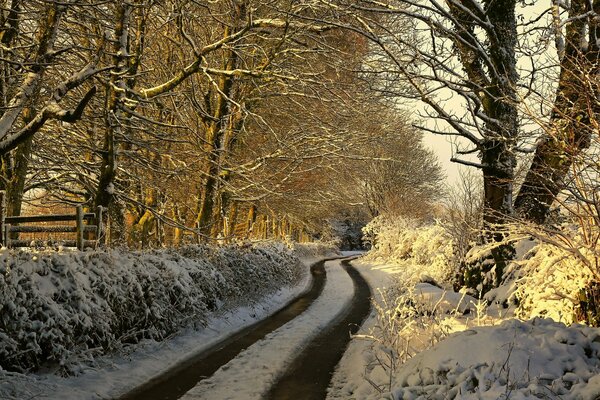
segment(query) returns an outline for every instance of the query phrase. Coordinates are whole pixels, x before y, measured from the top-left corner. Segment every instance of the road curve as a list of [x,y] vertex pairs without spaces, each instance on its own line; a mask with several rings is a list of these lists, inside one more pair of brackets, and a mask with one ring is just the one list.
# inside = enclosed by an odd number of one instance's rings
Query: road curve
[[243,350],[302,313],[319,297],[325,285],[326,277],[324,263],[337,257],[323,260],[311,265],[312,282],[310,288],[279,311],[271,316],[248,327],[225,339],[210,349],[195,356],[178,365],[160,376],[122,396],[119,400],[163,400],[178,399],[200,381],[210,376],[223,365],[227,363],[234,358]]
[[346,312],[342,315],[308,344],[301,354],[295,359],[285,373],[273,386],[265,399],[270,400],[300,399],[305,400],[322,400],[326,398],[326,392],[335,368],[343,355],[350,341],[349,331],[354,335],[371,311],[371,290],[368,284],[356,269],[351,265],[349,260],[343,260],[342,265],[353,280],[355,293],[351,303]]

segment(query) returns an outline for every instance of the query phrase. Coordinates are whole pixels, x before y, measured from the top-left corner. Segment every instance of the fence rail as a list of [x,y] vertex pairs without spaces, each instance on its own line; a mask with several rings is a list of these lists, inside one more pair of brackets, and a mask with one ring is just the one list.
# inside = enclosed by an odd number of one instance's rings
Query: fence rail
[[[22,247],[32,247],[43,246],[50,242],[55,245],[60,245],[66,247],[75,247],[81,250],[87,247],[95,248],[103,236],[102,213],[103,209],[99,206],[96,213],[84,213],[81,205],[76,206],[74,214],[58,214],[23,216],[6,216],[5,195],[5,191],[0,191],[0,213],[1,217],[0,224],[0,236],[1,244],[7,248]],[[18,238],[18,233],[75,233],[75,239],[46,241],[42,240],[25,240]],[[67,222],[69,221],[75,221],[75,226],[65,225],[21,225],[23,224],[55,222]],[[93,233],[95,240],[89,240]]]
[[[49,222],[48,218],[52,217],[51,222],[77,221],[77,214],[51,214],[49,215],[44,215],[22,216],[5,216],[4,218],[6,223],[26,223],[45,222]],[[85,213],[82,218],[85,220],[93,220],[96,218],[96,214],[92,213]]]

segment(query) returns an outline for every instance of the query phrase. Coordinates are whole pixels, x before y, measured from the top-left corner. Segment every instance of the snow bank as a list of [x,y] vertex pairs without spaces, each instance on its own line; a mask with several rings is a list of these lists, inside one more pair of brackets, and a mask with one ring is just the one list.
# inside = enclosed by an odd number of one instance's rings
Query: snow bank
[[282,287],[296,284],[301,278],[304,269],[292,251],[282,244],[263,244],[217,248],[190,246],[175,250],[169,249],[146,252],[132,252],[121,250],[74,252],[54,252],[0,251],[0,368],[15,371],[32,371],[44,366],[60,366],[59,372],[65,374],[77,373],[81,361],[89,361],[95,356],[144,339],[161,340],[192,324],[202,324],[212,311],[229,309],[242,304],[251,304]]
[[416,307],[424,312],[431,313],[458,314],[463,315],[474,311],[478,303],[476,299],[464,293],[458,293],[451,291],[447,291],[427,283],[420,283],[415,285],[412,294],[413,302],[417,303]]
[[[381,300],[375,304],[377,319],[369,334],[362,336],[373,341],[370,350],[364,357],[366,383],[352,388],[353,394],[362,393],[362,398],[425,399],[538,399],[600,399],[600,329],[579,325],[565,326],[574,322],[579,293],[594,279],[593,272],[581,257],[587,254],[583,249],[562,248],[552,243],[536,241],[523,234],[511,236],[516,252],[516,261],[509,264],[503,274],[504,285],[487,293],[483,302],[469,296],[444,290],[424,282],[423,276],[444,277],[436,272],[445,270],[422,260],[427,251],[415,252],[419,247],[412,244],[430,239],[432,248],[437,241],[429,237],[435,229],[419,227],[406,227],[405,231],[393,232],[395,239],[381,238],[384,247],[375,248],[373,259],[402,267],[391,287],[382,292]],[[486,247],[474,248],[471,253],[489,251]],[[535,319],[531,317],[549,317],[553,319]],[[521,319],[506,319],[514,315]],[[448,282],[435,280],[443,285]]]
[[508,320],[498,326],[473,328],[450,336],[432,348],[417,355],[404,364],[394,376],[396,388],[392,390],[394,399],[446,399],[450,398],[473,399],[527,399],[550,398],[575,399],[596,399],[600,394],[600,329],[577,325],[568,328],[563,324],[546,319],[535,319],[527,322]]

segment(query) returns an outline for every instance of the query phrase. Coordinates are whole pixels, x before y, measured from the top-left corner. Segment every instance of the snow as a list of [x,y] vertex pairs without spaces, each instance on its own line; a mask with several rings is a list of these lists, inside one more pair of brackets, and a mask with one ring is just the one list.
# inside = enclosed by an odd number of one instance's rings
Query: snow
[[[368,256],[355,265],[376,290],[373,313],[352,341],[336,370],[328,394],[328,399],[524,399],[557,399],[590,400],[600,398],[600,329],[576,324],[566,325],[557,319],[572,323],[573,302],[566,293],[577,293],[588,273],[578,261],[560,249],[525,238],[516,243],[518,260],[505,270],[506,285],[488,294],[490,305],[467,295],[446,290],[420,280],[431,276],[444,277],[439,264],[429,262],[432,257],[415,254],[415,244],[427,240],[438,242],[431,234],[444,234],[432,228],[403,225],[384,226],[385,235],[374,233],[378,244]],[[524,300],[518,309],[510,302],[516,294]],[[556,319],[530,318],[536,315],[552,315]],[[438,285],[449,289],[448,282],[436,281]]]
[[[327,399],[331,400],[336,399],[366,399],[371,395],[375,396],[377,392],[365,378],[365,373],[368,368],[370,353],[369,348],[372,342],[355,338],[350,343],[346,352],[340,361],[332,378],[332,382],[328,391]],[[368,264],[364,262],[354,261],[352,264],[361,274],[367,281],[372,288],[384,288],[393,282],[392,278],[394,273],[398,272],[392,265],[376,265]],[[373,311],[363,325],[356,336],[366,334],[373,328],[376,323],[376,315]],[[379,301],[381,298],[381,293],[375,290],[373,292]]]
[[[89,291],[94,279],[113,279],[111,290],[121,290],[115,282],[125,281],[136,290],[142,290],[138,283],[142,276],[161,286],[176,287],[185,303],[185,290],[190,290],[193,284],[188,278],[196,272],[204,285],[210,285],[211,280],[218,284],[221,298],[191,293],[203,301],[214,299],[216,310],[199,314],[195,320],[185,319],[187,328],[174,329],[164,341],[159,337],[142,339],[138,345],[120,345],[113,354],[98,357],[97,350],[71,349],[77,360],[69,368],[78,375],[61,378],[52,370],[35,374],[23,374],[0,370],[0,399],[34,398],[55,399],[83,399],[114,398],[149,380],[239,330],[275,312],[305,289],[309,281],[306,265],[316,259],[332,252],[325,246],[296,246],[296,254],[302,255],[304,261],[302,269],[295,266],[298,261],[284,245],[268,243],[249,247],[213,249],[190,247],[179,250],[163,250],[146,253],[111,251],[108,255],[95,252],[3,252],[2,282],[10,288],[11,282],[22,282],[27,276],[31,276],[28,295],[47,303],[52,312],[91,324],[104,320],[103,312],[106,301]],[[58,293],[78,293],[77,310],[65,309],[63,303],[50,301]],[[23,313],[19,327],[24,333],[41,324]],[[166,316],[170,306],[155,302],[149,304],[152,314]],[[1,311],[23,308],[12,301],[3,299]],[[4,334],[6,326],[0,325],[0,344],[5,345],[13,340]],[[4,287],[0,294],[11,296],[24,294],[23,289],[14,287],[9,294]],[[51,316],[40,325],[57,325]],[[163,290],[158,286],[152,286],[156,292]],[[126,297],[125,291],[119,295]],[[81,362],[87,356],[87,362]]]
[[582,326],[567,327],[563,324],[547,319],[536,319],[524,322],[512,319],[493,327],[477,327],[452,335],[433,348],[417,355],[404,364],[395,376],[394,399],[443,399],[459,397],[463,399],[537,398],[563,398],[596,399],[600,394],[600,380],[596,377],[600,372],[600,330]]
[[478,301],[465,293],[458,293],[441,289],[428,283],[419,283],[414,286],[413,293],[413,297],[418,301],[421,308],[426,308],[435,312],[449,313],[456,312],[463,314],[474,310]]
[[[575,309],[577,302],[577,296],[581,289],[587,286],[597,278],[592,270],[585,265],[579,257],[573,257],[569,249],[564,249],[540,242],[532,251],[532,255],[521,266],[520,271],[522,276],[515,282],[514,295],[519,298],[520,302],[516,311],[518,318],[527,319],[535,317],[547,317],[561,322],[570,323],[575,322]],[[585,249],[579,249],[583,253]]]
[[96,360],[100,367],[87,368],[81,375],[62,378],[52,375],[29,376],[20,375],[21,384],[19,389],[14,387],[16,382],[12,373],[4,383],[0,374],[0,394],[6,395],[15,390],[22,390],[25,382],[30,393],[41,399],[56,399],[75,400],[116,398],[133,388],[151,380],[169,369],[182,363],[243,328],[252,324],[274,313],[290,300],[301,293],[309,283],[308,274],[301,284],[292,289],[285,289],[265,298],[259,306],[241,307],[221,315],[208,319],[205,329],[199,330],[191,328],[185,330],[175,337],[162,342],[145,341],[132,352],[120,356],[106,357]]
[[[350,345],[334,373],[327,399],[534,399],[538,398],[584,400],[600,399],[600,329],[571,324],[573,302],[565,296],[585,283],[587,273],[580,263],[558,248],[526,239],[516,243],[518,260],[507,267],[504,274],[506,285],[485,295],[490,302],[450,290],[450,260],[446,233],[439,228],[410,226],[404,222],[386,231],[397,236],[375,235],[377,245],[370,255],[352,263],[374,288],[373,311]],[[256,301],[248,305],[234,299],[264,285],[264,273],[279,274],[269,267],[260,271],[242,263],[233,274],[208,267],[203,277],[211,277],[227,295],[220,299],[214,312],[205,313],[205,328],[191,326],[164,341],[148,339],[131,348],[123,347],[118,355],[95,357],[95,364],[83,364],[80,375],[63,378],[50,374],[28,375],[0,370],[0,398],[83,399],[113,398],[177,365],[241,328],[269,315],[303,290],[308,282],[307,273],[285,285],[278,283],[279,290],[262,290]],[[184,395],[183,399],[261,399],[305,345],[347,307],[353,295],[352,281],[337,261],[326,262],[327,279],[323,294],[302,314],[251,346]],[[58,258],[22,254],[15,259],[5,258],[4,278],[30,276],[27,287],[35,287],[36,296],[49,297],[61,293],[78,293],[79,289],[93,286],[94,276]],[[191,249],[189,254],[162,253],[141,257],[153,266],[142,269],[150,276],[180,276],[176,281],[185,289],[185,273],[190,268],[182,258],[192,255],[222,265],[228,258],[239,259],[236,253],[209,256],[207,250]],[[75,302],[84,317],[103,304],[96,300]],[[324,252],[304,246],[295,251],[308,263]],[[274,261],[285,250],[281,248],[268,250],[252,250]],[[4,303],[5,313],[23,313],[18,300]],[[32,323],[29,331],[60,323],[49,319]],[[117,258],[131,269],[137,256],[119,254]],[[247,279],[244,290],[229,285],[232,280]],[[520,306],[506,303],[520,295]],[[555,319],[533,318],[537,315],[551,316]],[[0,329],[0,344],[7,340]],[[52,280],[53,274],[59,274],[64,279]],[[96,259],[90,253],[86,262]],[[85,290],[75,299],[84,298]],[[160,306],[156,315],[165,311]],[[251,252],[245,258],[257,256]]]
[[426,279],[441,284],[448,283],[454,272],[452,267],[453,253],[453,240],[440,224],[420,226],[414,221],[400,218],[390,221],[378,216],[363,229],[365,236],[372,244],[372,250],[366,255],[365,259],[386,269],[395,269],[404,284],[413,284]]
[[[412,293],[429,304],[429,309],[437,309],[439,326],[445,323],[448,330],[435,344],[412,355],[394,368],[385,369],[382,354],[389,354],[382,335],[376,328],[381,322],[374,311],[352,342],[337,368],[330,387],[327,399],[498,399],[597,399],[600,394],[600,329],[577,325],[568,326],[548,319],[536,319],[525,321],[487,315],[478,320],[480,303],[466,295],[449,292],[428,284],[417,284]],[[354,263],[372,286],[381,288],[397,283],[398,266],[373,265],[364,262]],[[471,312],[463,316],[462,304],[470,306]],[[412,330],[416,342],[423,331]],[[437,320],[427,315],[427,322],[433,324]],[[377,301],[382,302],[382,291],[379,291]],[[459,313],[451,313],[450,309],[459,309]],[[440,308],[440,300],[448,304]],[[415,318],[411,324],[418,324]]]
[[273,332],[244,351],[240,355],[224,366],[208,379],[204,380],[181,398],[185,400],[203,399],[220,400],[234,400],[242,399],[247,400],[262,399],[281,372],[290,364],[296,354],[317,334],[348,306],[353,296],[353,287],[352,280],[342,268],[339,261],[326,262],[327,280],[322,295],[301,315]]

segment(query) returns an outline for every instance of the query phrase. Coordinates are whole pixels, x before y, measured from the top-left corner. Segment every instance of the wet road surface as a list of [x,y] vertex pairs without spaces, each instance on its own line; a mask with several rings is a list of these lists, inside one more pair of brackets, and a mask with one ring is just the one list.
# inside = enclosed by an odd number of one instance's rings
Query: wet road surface
[[342,265],[353,280],[355,293],[351,303],[344,314],[340,316],[313,340],[293,362],[286,372],[273,386],[266,399],[271,400],[301,399],[306,400],[322,400],[326,398],[326,392],[336,366],[345,352],[351,338],[350,333],[355,334],[371,311],[371,291],[368,284],[356,269],[352,266],[348,260],[343,260]]

